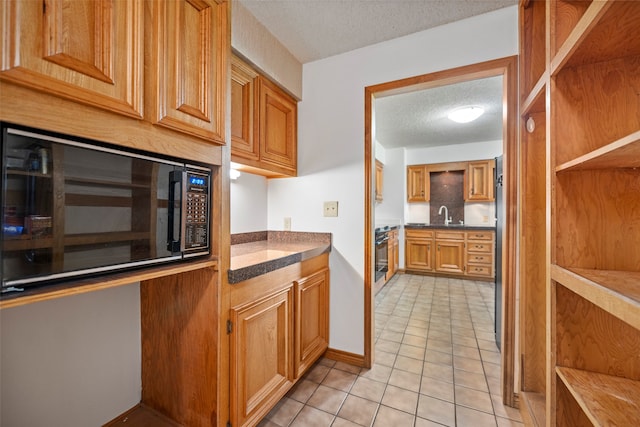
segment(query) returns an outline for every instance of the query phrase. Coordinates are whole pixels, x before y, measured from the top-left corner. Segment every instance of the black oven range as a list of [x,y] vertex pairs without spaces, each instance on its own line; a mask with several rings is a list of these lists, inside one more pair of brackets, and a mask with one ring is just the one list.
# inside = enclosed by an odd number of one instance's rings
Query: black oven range
[[389,225],[384,227],[379,227],[375,229],[375,282],[376,282],[385,276],[388,270],[388,242],[389,238],[388,233],[390,229]]

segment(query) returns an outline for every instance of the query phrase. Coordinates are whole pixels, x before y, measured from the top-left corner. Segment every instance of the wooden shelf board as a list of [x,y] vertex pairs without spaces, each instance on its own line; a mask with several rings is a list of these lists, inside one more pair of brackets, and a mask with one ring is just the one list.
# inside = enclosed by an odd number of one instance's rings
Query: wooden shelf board
[[136,406],[115,418],[102,427],[115,427],[119,426],[134,427],[180,427],[181,425],[168,418],[156,411],[144,405],[136,405]]
[[58,284],[32,288],[27,288],[22,292],[16,292],[2,295],[0,299],[0,309],[10,308],[42,301],[76,295],[129,284],[136,282],[158,278],[206,268],[212,268],[217,269],[218,262],[215,258],[206,260],[176,263],[136,270],[127,271],[96,277],[79,279]]
[[[133,232],[128,231],[124,232],[90,233],[64,236],[64,246],[94,245],[99,244],[109,243],[128,242],[140,240],[149,240],[149,232]],[[53,239],[49,237],[38,239],[5,239],[3,243],[3,249],[7,251],[14,251],[34,249],[40,249],[51,248],[53,244]]]
[[522,102],[521,109],[521,115],[525,116],[526,115],[532,113],[541,112],[545,111],[546,106],[545,99],[545,89],[548,78],[548,74],[545,72],[538,81],[527,96],[527,98]]
[[564,367],[556,367],[557,375],[567,388],[594,426],[640,426],[640,381],[570,368]]
[[556,167],[556,172],[580,170],[616,168],[636,168],[640,167],[640,131],[637,131],[605,146]]
[[579,268],[564,268],[557,265],[551,265],[551,278],[562,285],[609,313],[637,329],[640,329],[640,272],[583,269]]
[[538,427],[546,426],[546,399],[544,393],[528,392],[523,391],[520,394],[529,419],[533,426]]
[[29,171],[18,169],[6,169],[6,174],[9,175],[13,175],[24,176],[26,177],[31,176],[39,178],[52,178],[52,174],[45,174],[35,171]]
[[91,233],[71,235],[66,235],[64,239],[64,245],[67,246],[90,245],[107,243],[128,242],[139,240],[150,240],[150,232],[138,232],[124,231],[123,232]]
[[[53,239],[50,237],[32,239],[28,238],[5,238],[3,242],[2,247],[4,251],[17,251],[34,249],[38,249],[51,248],[53,244]],[[22,236],[28,237],[26,234]]]
[[65,183],[85,186],[100,187],[116,188],[131,189],[136,188],[147,189],[151,187],[146,184],[139,184],[126,182],[112,181],[91,179],[75,177],[65,177]]
[[640,34],[637,30],[637,23],[640,19],[640,3],[632,1],[628,2],[620,1],[592,1],[588,8],[559,50],[551,62],[551,72],[554,76],[564,68],[572,67],[590,63],[608,61],[617,58],[640,55]]

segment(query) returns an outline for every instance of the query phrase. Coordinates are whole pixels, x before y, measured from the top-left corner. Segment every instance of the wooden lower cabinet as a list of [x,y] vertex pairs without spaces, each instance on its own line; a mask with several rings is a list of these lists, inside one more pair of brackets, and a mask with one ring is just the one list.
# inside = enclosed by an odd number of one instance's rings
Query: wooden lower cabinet
[[433,271],[433,257],[432,253],[433,243],[433,232],[428,230],[406,230],[405,243],[405,269],[410,270],[429,272]]
[[294,377],[293,364],[293,317],[294,311],[293,283],[286,288],[262,298],[231,309],[231,317],[234,330],[231,336],[231,382],[235,387],[232,394],[231,410],[235,417],[234,425],[244,426],[256,424],[293,384]]
[[478,232],[467,232],[466,255],[467,274],[471,276],[487,277],[490,278],[495,277],[494,272],[494,233],[490,231],[480,231]]
[[[230,312],[230,420],[232,426],[255,426],[269,412],[296,382],[324,353],[328,346],[329,338],[329,279],[328,256],[324,255],[233,285],[240,298],[232,305]],[[312,262],[310,267],[305,262]]]
[[329,270],[325,269],[294,283],[296,296],[295,329],[296,340],[295,347],[295,373],[296,379],[303,375],[324,352],[328,348],[329,330]]
[[445,273],[464,274],[465,270],[464,257],[465,244],[464,239],[464,233],[458,233],[454,236],[441,237],[437,231],[435,243],[436,247],[435,258],[435,271]]
[[475,231],[471,230],[457,231],[434,229],[418,229],[408,228],[405,232],[405,269],[410,272],[439,273],[448,275],[490,279],[495,278],[494,263],[494,256],[495,232],[491,230],[483,230]]
[[390,280],[397,271],[399,267],[399,249],[398,230],[394,229],[388,232],[389,241],[388,239],[388,253],[387,251],[388,259],[388,270],[385,277],[385,281]]

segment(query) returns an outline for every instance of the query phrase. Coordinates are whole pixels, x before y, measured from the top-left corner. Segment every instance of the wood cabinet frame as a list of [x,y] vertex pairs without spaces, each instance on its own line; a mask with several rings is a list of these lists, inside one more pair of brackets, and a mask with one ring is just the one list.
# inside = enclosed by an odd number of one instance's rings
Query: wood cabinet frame
[[373,219],[374,203],[372,199],[374,180],[374,158],[372,124],[375,98],[396,93],[405,93],[425,88],[442,86],[456,82],[499,75],[504,77],[503,149],[505,166],[504,198],[507,214],[503,239],[504,319],[504,331],[503,335],[501,388],[504,403],[510,406],[517,406],[517,397],[514,385],[514,368],[516,361],[515,336],[516,253],[517,219],[517,109],[518,105],[517,80],[517,57],[513,56],[481,63],[385,83],[365,87],[364,99],[365,117],[364,175],[365,191],[364,214],[364,264],[365,278],[364,305],[365,309],[364,358],[364,365],[370,367],[374,359],[375,330],[372,323],[373,313],[373,249],[374,223]]
[[[0,15],[2,19],[1,68],[0,79],[78,102],[136,118],[142,118],[143,94],[143,4],[136,0],[117,1],[112,4],[105,0],[80,0],[67,4],[60,1],[35,2],[0,1]],[[85,36],[86,32],[93,34],[93,43]]]
[[237,169],[268,177],[297,176],[297,101],[280,87],[246,63],[235,54],[232,58],[232,132],[231,160],[238,164]]
[[522,369],[523,420],[532,425],[563,426],[586,425],[640,425],[640,359],[637,354],[640,336],[640,306],[637,285],[640,279],[639,229],[627,225],[637,220],[640,207],[638,194],[628,192],[640,179],[640,119],[637,92],[640,82],[637,66],[640,60],[640,33],[636,30],[640,15],[640,4],[632,1],[582,1],[520,1],[521,114],[522,180],[524,199],[522,253]]

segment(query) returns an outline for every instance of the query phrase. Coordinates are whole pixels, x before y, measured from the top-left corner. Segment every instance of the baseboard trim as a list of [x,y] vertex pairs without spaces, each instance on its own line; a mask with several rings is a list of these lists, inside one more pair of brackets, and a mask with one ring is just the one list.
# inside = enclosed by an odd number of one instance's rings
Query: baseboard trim
[[325,358],[345,363],[356,366],[363,367],[365,366],[364,359],[363,355],[356,354],[340,350],[328,348],[324,354]]

